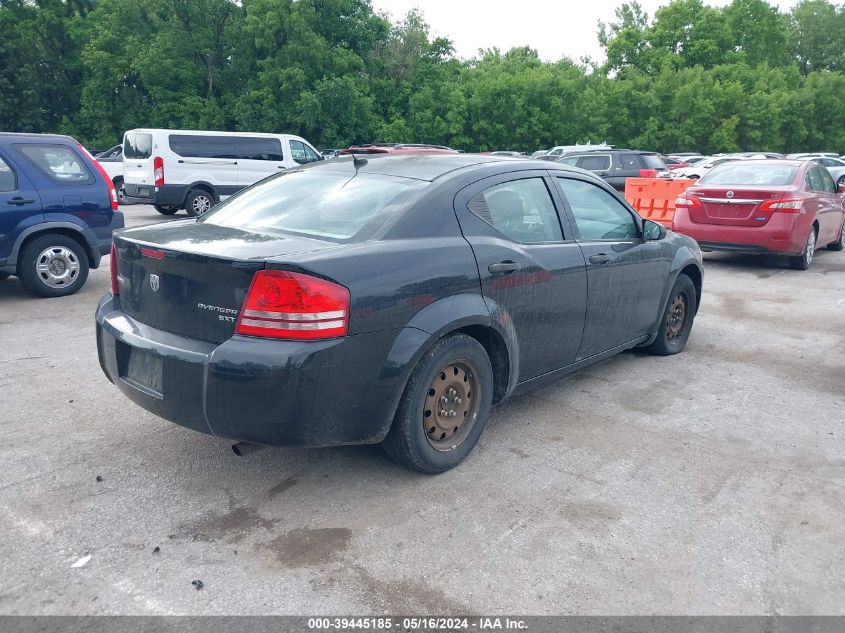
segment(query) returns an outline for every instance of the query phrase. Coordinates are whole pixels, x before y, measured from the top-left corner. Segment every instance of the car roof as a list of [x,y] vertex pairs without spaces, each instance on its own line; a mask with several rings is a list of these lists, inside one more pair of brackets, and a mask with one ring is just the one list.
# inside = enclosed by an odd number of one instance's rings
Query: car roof
[[0,139],[17,140],[30,140],[34,141],[57,140],[68,141],[73,143],[77,143],[76,139],[67,135],[51,134],[26,133],[0,132]]
[[[527,158],[474,154],[419,154],[413,155],[391,154],[367,155],[367,164],[359,168],[359,172],[415,179],[426,181],[432,181],[460,170],[467,170],[500,164],[504,168],[508,166],[517,166],[522,169],[527,169],[566,171],[590,176],[594,180],[598,179],[588,172],[566,165]],[[309,165],[306,169],[314,169],[355,173],[355,168],[351,155],[330,161],[323,161]]]

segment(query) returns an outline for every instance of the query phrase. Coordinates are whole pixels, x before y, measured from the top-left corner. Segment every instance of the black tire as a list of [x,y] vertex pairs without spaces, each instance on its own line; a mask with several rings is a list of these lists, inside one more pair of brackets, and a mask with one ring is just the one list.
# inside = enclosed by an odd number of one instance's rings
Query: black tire
[[827,249],[833,251],[842,251],[845,247],[845,221],[840,230],[839,239],[827,245]]
[[179,208],[177,206],[173,206],[153,205],[156,211],[163,215],[169,216],[174,214],[178,212]]
[[189,216],[196,217],[201,216],[208,212],[214,205],[215,201],[213,195],[204,190],[191,190],[188,194],[186,198],[185,208]]
[[3,281],[11,276],[11,274],[6,272],[0,272],[0,281]]
[[[662,315],[657,337],[646,349],[653,354],[663,356],[673,355],[683,351],[690,334],[697,309],[697,297],[695,287],[691,279],[687,276],[682,274],[677,279],[670,292]],[[677,314],[680,308],[681,314]]]
[[788,257],[789,268],[796,270],[807,270],[811,264],[815,254],[817,236],[815,228],[812,226],[808,235],[804,251],[801,255]]
[[[420,359],[403,392],[392,426],[382,445],[387,453],[400,464],[424,474],[442,473],[458,465],[473,449],[486,424],[492,402],[493,376],[490,360],[483,346],[475,339],[462,334],[455,334],[442,338]],[[432,422],[441,412],[427,409],[429,398],[435,397],[434,388],[442,379],[444,389],[449,388],[449,380],[459,381],[458,372],[446,379],[444,369],[460,366],[467,369],[462,384],[470,385],[464,393],[464,402],[456,398],[458,405],[442,405],[469,408],[469,418],[462,414],[471,425],[467,428],[454,427],[457,445],[435,448],[437,442],[449,444],[454,440],[432,437],[426,429]],[[450,426],[454,422],[445,422]]]
[[19,259],[17,273],[23,285],[32,293],[42,297],[50,298],[71,295],[83,287],[88,276],[89,268],[88,256],[83,246],[73,238],[59,234],[45,234],[36,238],[25,247]]
[[115,178],[113,182],[118,200],[118,205],[124,205],[128,204],[126,197],[125,188],[124,183],[122,178],[118,177],[119,178]]

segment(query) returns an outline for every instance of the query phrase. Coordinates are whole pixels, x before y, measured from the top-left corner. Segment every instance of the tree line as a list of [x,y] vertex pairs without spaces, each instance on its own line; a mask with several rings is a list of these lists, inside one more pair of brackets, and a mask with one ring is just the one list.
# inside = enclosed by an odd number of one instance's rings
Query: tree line
[[128,128],[143,127],[289,132],[301,134],[320,147],[343,147],[359,141],[430,142],[475,151],[502,149],[529,150],[586,141],[662,151],[819,150],[845,151],[845,8],[823,0],[802,0],[786,14],[763,0],[735,0],[720,9],[696,0],[674,0],[649,17],[635,1],[619,6],[614,22],[598,25],[598,37],[607,57],[603,64],[587,59],[544,62],[530,47],[484,50],[468,61],[456,58],[451,40],[432,36],[423,16],[414,10],[397,23],[376,12],[366,0],[0,0],[0,131],[67,132],[93,148],[114,145]]

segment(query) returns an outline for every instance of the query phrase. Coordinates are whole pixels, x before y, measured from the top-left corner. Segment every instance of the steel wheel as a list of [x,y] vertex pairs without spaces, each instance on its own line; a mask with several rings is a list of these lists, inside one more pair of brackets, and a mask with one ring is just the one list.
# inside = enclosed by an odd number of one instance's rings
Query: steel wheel
[[35,261],[35,267],[36,275],[44,285],[54,289],[70,287],[77,279],[80,271],[80,263],[76,253],[64,246],[50,246],[39,254]]
[[671,301],[667,311],[666,332],[666,337],[669,342],[675,341],[681,334],[683,330],[687,309],[687,299],[684,292],[680,292],[675,295]]
[[481,403],[477,373],[467,360],[457,360],[442,368],[435,377],[429,388],[424,404],[422,424],[429,444],[438,451],[448,451],[456,449],[468,435],[476,421]]

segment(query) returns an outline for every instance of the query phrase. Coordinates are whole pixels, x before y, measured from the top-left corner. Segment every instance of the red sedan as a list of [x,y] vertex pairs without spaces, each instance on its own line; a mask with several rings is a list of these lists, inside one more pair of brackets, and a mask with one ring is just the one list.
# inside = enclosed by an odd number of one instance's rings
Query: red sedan
[[840,186],[838,191],[828,171],[817,163],[785,160],[732,161],[716,167],[677,198],[673,229],[698,241],[702,250],[715,250],[757,254],[774,254],[788,256],[791,268],[805,270],[810,266],[815,251],[823,246],[836,251],[845,249],[845,187]]

